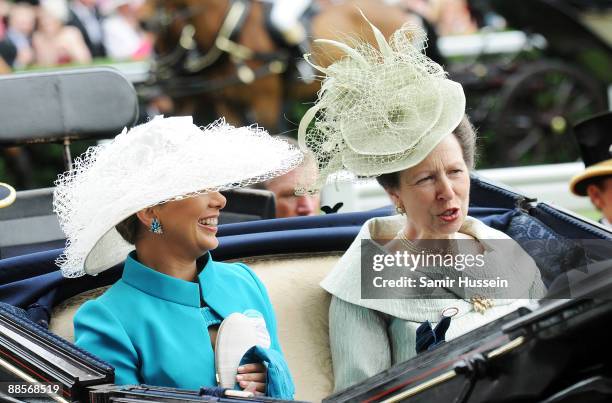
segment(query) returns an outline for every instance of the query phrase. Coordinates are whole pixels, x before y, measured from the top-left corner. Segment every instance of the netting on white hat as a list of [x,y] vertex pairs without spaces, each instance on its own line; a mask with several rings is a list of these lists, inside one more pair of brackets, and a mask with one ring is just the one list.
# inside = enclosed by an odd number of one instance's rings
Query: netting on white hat
[[[125,249],[131,247],[117,235],[106,238],[118,223],[141,209],[162,203],[208,192],[243,187],[279,176],[296,167],[302,160],[302,153],[284,140],[273,138],[264,130],[255,126],[235,128],[221,120],[203,129],[193,125],[191,117],[162,118],[158,117],[147,123],[122,132],[111,142],[94,147],[75,160],[74,169],[59,176],[56,182],[53,206],[67,239],[65,253],[57,261],[65,276],[74,277],[108,268],[106,261],[115,261],[114,249],[125,259]],[[86,257],[92,252],[98,262],[86,261],[96,269],[84,267]],[[91,252],[98,247],[106,250]]]
[[340,42],[325,40],[321,42],[338,47],[346,53],[345,57],[326,68],[314,66],[325,74],[316,105],[308,111],[300,123],[299,134],[300,148],[312,151],[318,163],[320,174],[309,183],[304,183],[301,192],[315,192],[326,183],[330,175],[339,180],[374,176],[403,169],[416,164],[425,157],[443,136],[450,133],[455,128],[447,125],[457,125],[464,113],[465,101],[460,85],[447,79],[443,68],[422,53],[427,37],[421,28],[407,25],[395,32],[388,43],[380,31],[371,24],[377,41],[378,48],[367,43],[359,42],[352,47]]

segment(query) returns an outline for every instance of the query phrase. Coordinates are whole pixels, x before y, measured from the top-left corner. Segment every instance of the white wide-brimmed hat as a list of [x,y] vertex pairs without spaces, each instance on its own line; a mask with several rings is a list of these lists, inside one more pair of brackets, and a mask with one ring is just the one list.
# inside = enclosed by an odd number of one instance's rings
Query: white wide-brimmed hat
[[423,54],[423,47],[426,43],[425,34],[420,28],[405,26],[395,32],[388,44],[381,32],[370,23],[379,49],[367,43],[357,42],[353,47],[336,41],[322,40],[317,42],[338,47],[346,53],[345,57],[326,68],[312,65],[325,74],[316,104],[306,112],[299,125],[298,137],[300,148],[312,151],[317,160],[320,174],[309,183],[304,183],[302,190],[313,192],[319,190],[333,175],[337,180],[370,177],[403,170],[420,163],[445,136],[449,134],[459,125],[465,114],[465,96],[461,85],[448,79],[442,67]]
[[66,277],[76,277],[86,274],[97,274],[123,261],[134,246],[125,241],[115,229],[115,225],[144,208],[212,191],[226,190],[250,185],[284,174],[299,165],[303,157],[301,151],[282,140],[273,138],[265,130],[255,127],[234,128],[221,120],[203,129],[193,124],[191,117],[156,117],[149,122],[124,131],[110,142],[88,149],[85,154],[75,160],[74,169],[59,176],[54,194],[53,206],[67,239],[66,249],[57,262]]

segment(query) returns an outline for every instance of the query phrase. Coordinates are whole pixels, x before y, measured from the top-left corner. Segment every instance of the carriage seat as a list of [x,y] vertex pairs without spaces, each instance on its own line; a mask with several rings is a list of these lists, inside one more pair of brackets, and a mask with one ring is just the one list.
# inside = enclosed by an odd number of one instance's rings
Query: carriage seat
[[[330,297],[318,284],[332,268],[340,256],[340,252],[325,253],[302,255],[276,255],[272,257],[261,257],[239,260],[250,266],[266,286],[277,317],[278,327],[278,336],[294,380],[296,388],[296,400],[320,401],[333,392],[333,377],[328,337],[328,310]],[[74,341],[73,326],[73,317],[81,304],[102,294],[109,287],[101,287],[78,295],[65,301],[54,308],[49,328],[52,332],[70,341]]]
[[524,212],[519,209],[513,209],[502,215],[494,215],[482,218],[486,224],[507,234],[513,239],[531,256],[538,267],[545,286],[549,287],[556,278],[570,270],[585,266],[590,260],[580,240],[569,239],[558,234],[547,225],[539,219]]

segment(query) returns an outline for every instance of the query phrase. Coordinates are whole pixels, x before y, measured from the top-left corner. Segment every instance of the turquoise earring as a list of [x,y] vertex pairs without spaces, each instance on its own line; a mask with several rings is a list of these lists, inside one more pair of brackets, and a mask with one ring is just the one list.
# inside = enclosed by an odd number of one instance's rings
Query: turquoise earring
[[162,234],[163,232],[162,226],[160,222],[157,218],[154,218],[151,223],[151,225],[149,231],[155,234]]

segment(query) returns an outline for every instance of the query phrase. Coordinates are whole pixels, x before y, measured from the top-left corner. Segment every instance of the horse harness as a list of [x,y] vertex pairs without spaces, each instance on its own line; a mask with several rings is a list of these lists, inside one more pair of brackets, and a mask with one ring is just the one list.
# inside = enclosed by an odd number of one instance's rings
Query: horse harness
[[[152,70],[153,84],[159,84],[163,86],[166,93],[177,96],[187,96],[216,91],[232,85],[249,84],[259,78],[272,74],[281,74],[285,72],[292,56],[286,48],[273,52],[257,52],[237,42],[237,38],[251,9],[251,0],[230,0],[230,4],[227,12],[211,48],[204,53],[199,49],[194,36],[196,31],[193,23],[188,23],[182,28],[179,40],[174,50],[168,54],[157,58]],[[225,78],[205,79],[201,74],[207,69],[216,65],[223,60],[226,55],[236,68],[236,74]],[[171,16],[164,14],[157,16],[158,21],[162,27],[166,27],[176,19],[182,19],[186,21],[204,11],[204,6],[183,9]],[[256,59],[265,62],[254,70],[244,62]],[[181,77],[180,72],[188,73]]]

